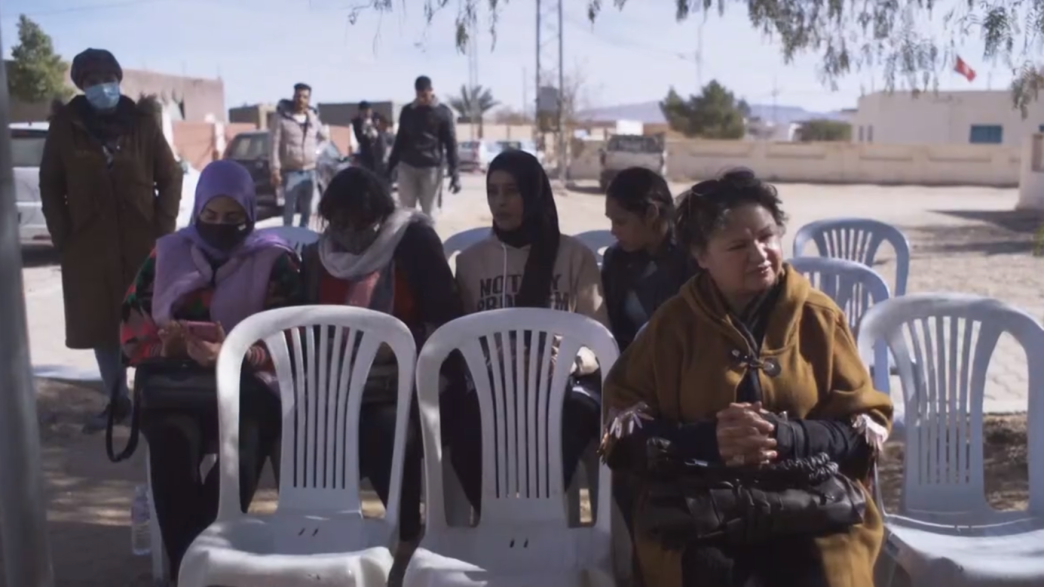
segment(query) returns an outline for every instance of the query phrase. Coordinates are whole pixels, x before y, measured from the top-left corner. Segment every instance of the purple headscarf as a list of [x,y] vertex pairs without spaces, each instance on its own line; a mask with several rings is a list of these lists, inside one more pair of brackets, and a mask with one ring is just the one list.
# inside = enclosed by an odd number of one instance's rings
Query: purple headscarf
[[202,171],[196,190],[191,226],[159,239],[156,246],[156,262],[152,312],[154,322],[162,327],[171,321],[179,303],[185,295],[214,284],[210,308],[211,321],[220,323],[227,332],[247,317],[263,310],[272,268],[277,259],[293,249],[283,240],[273,235],[251,232],[241,244],[227,252],[215,250],[204,242],[195,227],[201,212],[212,199],[223,196],[232,198],[244,208],[248,222],[256,220],[256,197],[253,179],[245,168],[233,161],[219,160],[211,163]]

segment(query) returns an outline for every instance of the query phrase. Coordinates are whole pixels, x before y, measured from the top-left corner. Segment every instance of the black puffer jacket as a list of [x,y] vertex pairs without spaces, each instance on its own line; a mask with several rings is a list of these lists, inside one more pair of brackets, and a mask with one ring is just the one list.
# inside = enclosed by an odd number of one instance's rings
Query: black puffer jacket
[[403,107],[399,116],[397,133],[388,164],[388,169],[394,169],[400,161],[416,168],[437,167],[443,163],[443,150],[445,151],[446,163],[450,174],[455,173],[457,168],[457,145],[453,112],[449,107],[437,102],[430,105],[421,105],[414,102]]

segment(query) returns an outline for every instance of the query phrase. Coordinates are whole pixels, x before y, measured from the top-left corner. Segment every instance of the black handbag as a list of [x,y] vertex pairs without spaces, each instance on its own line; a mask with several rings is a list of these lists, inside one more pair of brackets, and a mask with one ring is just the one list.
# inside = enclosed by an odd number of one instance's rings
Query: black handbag
[[681,549],[690,544],[711,542],[735,545],[754,545],[791,536],[818,537],[840,532],[863,521],[866,508],[865,494],[855,482],[839,472],[838,466],[825,454],[799,459],[789,459],[761,467],[731,467],[680,458],[672,448],[670,442],[661,438],[651,438],[646,443],[649,469],[636,523],[640,530],[657,539],[668,549]]
[[106,431],[106,451],[111,462],[118,463],[132,456],[137,447],[140,433],[140,410],[204,411],[216,409],[217,389],[215,371],[211,368],[204,368],[194,361],[163,359],[152,359],[136,366],[132,409],[130,417],[130,435],[124,449],[117,454],[113,442],[113,430],[115,423],[116,406],[119,396],[119,386],[110,389],[110,406]]

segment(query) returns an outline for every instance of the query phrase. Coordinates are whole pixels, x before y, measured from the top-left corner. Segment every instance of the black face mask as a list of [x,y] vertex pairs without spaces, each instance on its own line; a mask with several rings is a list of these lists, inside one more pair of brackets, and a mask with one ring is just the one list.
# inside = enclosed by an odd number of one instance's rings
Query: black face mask
[[196,222],[196,229],[202,240],[211,247],[222,252],[228,252],[244,241],[254,228],[254,222],[249,221],[239,224],[223,224]]

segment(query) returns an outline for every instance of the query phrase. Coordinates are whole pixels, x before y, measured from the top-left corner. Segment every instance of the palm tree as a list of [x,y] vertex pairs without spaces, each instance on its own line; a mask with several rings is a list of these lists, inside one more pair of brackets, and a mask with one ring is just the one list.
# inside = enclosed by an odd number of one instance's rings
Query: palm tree
[[462,85],[459,96],[449,98],[449,104],[459,115],[457,122],[464,123],[477,123],[479,127],[479,137],[483,137],[483,115],[497,106],[499,102],[495,100],[490,89],[477,85],[469,89],[467,86]]

